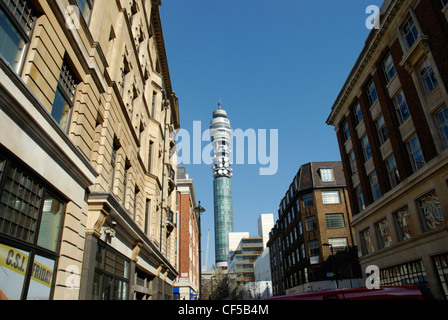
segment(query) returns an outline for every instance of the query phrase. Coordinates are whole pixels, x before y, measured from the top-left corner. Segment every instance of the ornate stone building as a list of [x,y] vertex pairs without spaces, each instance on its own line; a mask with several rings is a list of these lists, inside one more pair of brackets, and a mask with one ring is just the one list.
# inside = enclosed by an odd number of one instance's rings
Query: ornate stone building
[[[48,1],[0,0],[0,19],[0,131],[0,263],[7,271],[7,276],[0,275],[1,297],[12,299],[170,299],[173,294],[172,287],[177,276],[176,184],[175,177],[177,160],[171,133],[179,127],[178,101],[172,89],[159,12],[160,0],[66,0]],[[23,264],[12,264],[11,255],[18,257]]]

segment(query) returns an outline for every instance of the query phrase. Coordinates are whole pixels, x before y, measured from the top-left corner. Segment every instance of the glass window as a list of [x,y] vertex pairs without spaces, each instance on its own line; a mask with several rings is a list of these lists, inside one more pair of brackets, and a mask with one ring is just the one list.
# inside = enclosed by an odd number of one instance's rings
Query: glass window
[[336,204],[341,203],[340,194],[338,190],[334,190],[336,191],[321,191],[323,204]]
[[32,177],[10,162],[7,169],[3,190],[1,194],[0,205],[0,232],[29,243],[34,243],[36,236],[40,209],[44,194],[44,187]]
[[421,259],[416,261],[408,262],[404,264],[397,265],[380,270],[380,274],[381,286],[394,286],[413,285],[418,284],[423,282],[427,282],[427,275]]
[[310,256],[312,256],[319,255],[320,251],[319,248],[319,244],[318,240],[310,240],[308,244],[309,248],[309,252]]
[[397,185],[401,182],[399,175],[398,168],[396,164],[394,156],[392,156],[386,160],[386,165],[390,182],[391,183],[391,187],[395,187]]
[[410,157],[411,162],[414,172],[421,168],[425,165],[425,162],[424,158],[420,145],[419,141],[416,135],[415,135],[409,139],[407,143],[408,152]]
[[410,49],[417,39],[419,35],[415,25],[412,17],[410,17],[406,23],[404,25],[402,29],[404,37],[404,39],[408,49]]
[[332,248],[334,254],[335,253],[344,252],[348,251],[348,242],[347,238],[330,238],[329,237],[328,242],[331,246],[330,248]]
[[334,169],[328,168],[321,168],[320,171],[320,173],[322,181],[327,182],[334,181],[333,170]]
[[[61,224],[64,213],[64,203],[52,196],[52,191],[39,182],[37,178],[27,172],[23,167],[9,160],[2,160],[0,164],[0,174],[3,186],[0,192],[0,231],[3,239],[8,239],[8,245],[0,242],[0,295],[9,299],[49,299],[52,291],[53,276],[60,237]],[[20,249],[26,244],[27,251]],[[27,271],[28,267],[32,269]]]
[[374,82],[375,81],[371,80],[367,87],[367,91],[368,99],[371,107],[376,101],[377,101],[378,97]]
[[384,119],[383,115],[380,115],[380,116],[376,122],[376,126],[379,138],[380,144],[381,145],[383,145],[389,138],[388,130],[387,129]]
[[87,24],[89,24],[91,13],[93,6],[94,0],[77,0],[78,5],[83,16]]
[[408,107],[406,100],[402,91],[394,98],[394,102],[396,109],[397,113],[400,124],[404,122],[405,120],[409,118],[410,115]]
[[29,41],[29,37],[33,28],[36,18],[34,14],[32,4],[28,1],[23,0],[9,1],[2,0],[0,3],[0,53],[5,59],[14,69],[17,73],[19,69],[22,58],[25,51],[25,46]]
[[397,232],[398,237],[398,241],[403,241],[412,238],[414,235],[414,229],[411,216],[410,215],[407,206],[393,213],[393,215]]
[[[445,253],[440,255],[432,257],[432,258],[436,272],[438,275],[439,280],[444,292],[445,297],[448,301],[448,253]],[[448,3],[448,1],[445,2]]]
[[21,299],[24,284],[28,266],[29,252],[25,251],[9,246],[0,243],[0,300],[17,300]]
[[361,138],[361,142],[363,149],[363,153],[366,161],[371,158],[372,155],[371,152],[369,141],[367,135],[365,135]]
[[384,61],[383,64],[383,68],[386,79],[387,82],[391,82],[390,81],[396,73],[396,71],[392,57],[389,53],[388,55]]
[[374,248],[373,243],[371,238],[370,229],[368,228],[360,232],[361,246],[363,256],[364,255],[374,252]]
[[69,121],[70,115],[74,100],[76,89],[75,78],[66,61],[64,61],[62,67],[57,89],[56,91],[51,113],[52,117],[56,120],[64,131],[67,132],[69,127]]
[[355,119],[355,124],[358,125],[362,122],[363,118],[361,108],[359,104],[359,102],[354,108],[353,113],[354,111]]
[[423,196],[417,200],[417,205],[422,223],[424,231],[429,231],[437,228],[446,225],[446,220],[443,213],[437,193],[433,191]]
[[437,111],[435,116],[436,120],[439,130],[440,134],[442,137],[444,143],[444,147],[447,148],[448,146],[448,107],[444,106],[438,111]]
[[422,80],[424,84],[425,92],[428,93],[432,91],[438,84],[438,82],[433,70],[432,66],[427,59],[426,61],[424,61],[420,67],[420,73]]
[[307,194],[303,194],[303,203],[304,207],[308,207],[313,206],[313,197],[312,193],[305,193]]
[[348,126],[348,122],[347,121],[343,121],[345,122],[342,124],[343,135],[344,141],[347,141],[350,137],[350,131]]
[[51,287],[53,279],[53,272],[55,264],[55,261],[41,256],[35,255],[33,264],[32,269],[30,282],[27,297],[28,300],[50,300]]
[[109,248],[102,243],[98,243],[97,247],[95,275],[92,287],[93,298],[96,300],[128,300],[129,269],[129,262],[125,257]]
[[375,224],[376,233],[379,247],[380,249],[385,248],[391,246],[392,242],[392,237],[391,239],[390,231],[387,219],[385,218]]
[[38,241],[37,244],[52,251],[56,251],[58,246],[58,242],[61,226],[61,222],[64,211],[63,203],[58,200],[54,197],[48,194],[46,194],[42,211],[42,216],[40,225]]
[[350,151],[349,155],[349,159],[352,172],[352,174],[356,173],[358,171],[356,161],[355,154],[353,150],[351,151]]
[[343,214],[327,214],[325,215],[326,223],[326,227],[329,228],[344,228],[345,226],[344,218]]
[[310,216],[305,219],[306,227],[306,231],[312,231],[316,229],[316,221],[315,216]]
[[358,185],[355,190],[356,194],[357,202],[358,206],[358,210],[361,211],[365,209],[365,205],[364,198],[360,185]]
[[376,172],[373,172],[369,177],[372,193],[374,201],[375,201],[381,197],[381,193],[378,181]]

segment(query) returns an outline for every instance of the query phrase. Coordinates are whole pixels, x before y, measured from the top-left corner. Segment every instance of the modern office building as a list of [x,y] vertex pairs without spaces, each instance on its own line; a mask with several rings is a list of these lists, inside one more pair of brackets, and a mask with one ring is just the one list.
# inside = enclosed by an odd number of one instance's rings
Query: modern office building
[[186,172],[185,167],[178,167],[177,174],[177,204],[179,239],[178,249],[179,263],[179,276],[175,284],[175,291],[176,299],[183,300],[196,300],[199,298],[200,274],[199,244],[200,238],[200,212],[195,208],[198,208],[198,203],[196,200],[193,181]]
[[213,118],[210,125],[210,134],[214,150],[214,154],[213,158],[214,162],[213,168],[214,211],[215,233],[215,260],[217,267],[226,268],[229,244],[229,239],[228,234],[232,232],[234,227],[233,222],[232,182],[231,180],[232,174],[232,170],[230,162],[230,152],[231,126],[226,111],[221,108],[221,104],[219,104],[218,109],[213,112]]
[[263,251],[262,237],[251,237],[249,238],[242,238],[236,250],[229,253],[228,264],[228,270],[227,270],[229,281],[229,287],[231,288],[237,286],[243,286],[248,283],[255,283],[254,264],[255,261]]
[[277,295],[338,288],[360,286],[361,275],[357,261],[357,242],[350,226],[351,214],[341,161],[331,162],[312,162],[301,166],[280,203],[277,222],[271,232],[268,244],[270,259],[273,294]]
[[[177,275],[177,238],[175,177],[177,153],[173,152],[174,142],[169,139],[170,133],[179,127],[178,101],[172,89],[159,11],[160,1],[124,0],[62,0],[58,1],[34,0],[0,0],[0,266],[0,296],[10,299],[172,299],[173,285]],[[11,254],[21,263],[10,263]]]
[[444,0],[420,1],[407,1],[389,0],[384,2],[380,12],[380,28],[372,30],[363,49],[331,110],[327,123],[335,127],[345,174],[353,217],[352,225],[355,230],[359,245],[359,260],[363,271],[370,265],[379,266],[381,285],[398,285],[428,282],[434,296],[440,298],[448,298],[448,243],[447,239],[448,199],[448,97],[447,93],[448,77],[448,2]]

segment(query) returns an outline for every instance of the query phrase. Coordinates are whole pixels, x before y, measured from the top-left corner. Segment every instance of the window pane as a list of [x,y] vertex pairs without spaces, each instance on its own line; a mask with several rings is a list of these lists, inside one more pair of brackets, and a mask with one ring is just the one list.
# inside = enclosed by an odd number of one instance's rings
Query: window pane
[[322,198],[323,204],[336,204],[341,202],[340,198],[340,194],[339,191],[335,190],[337,191],[322,191]]
[[52,117],[56,120],[65,132],[69,131],[68,130],[68,122],[70,110],[70,106],[68,102],[66,100],[63,95],[58,88],[55,94],[55,97],[51,113]]
[[307,193],[309,194],[304,194],[303,197],[303,203],[304,207],[308,207],[313,206],[313,200],[312,193]]
[[347,238],[329,238],[328,241],[331,246],[332,244],[333,251],[334,253],[343,252],[347,251],[348,247],[348,243]]
[[46,195],[43,208],[42,215],[41,225],[40,226],[38,240],[38,245],[39,245],[52,251],[56,251],[59,241],[59,237],[61,225],[61,221],[63,213],[63,204],[52,196],[50,195]]
[[27,300],[48,300],[50,297],[52,280],[53,280],[54,265],[55,261],[50,259],[36,255],[35,254],[32,270],[30,283],[29,288],[27,295]]
[[377,236],[378,244],[380,248],[384,248],[389,247],[392,243],[392,239],[390,234],[389,227],[387,219],[384,219],[375,224],[375,228],[377,233]]
[[434,190],[433,192],[429,193],[421,198],[417,200],[417,203],[424,230],[429,231],[445,225],[446,225],[446,220],[443,213],[437,194]]
[[398,240],[401,241],[412,238],[414,235],[414,230],[412,220],[407,207],[405,207],[394,213],[394,218],[396,226],[398,236]]
[[325,219],[326,217],[326,224],[327,228],[341,228],[345,227],[344,219],[343,214],[326,214]]
[[24,281],[27,270],[29,253],[15,248],[4,245],[0,243],[0,300],[19,300],[21,297]]
[[24,50],[25,45],[25,41],[1,9],[0,10],[0,53],[13,68],[18,71],[19,64]]

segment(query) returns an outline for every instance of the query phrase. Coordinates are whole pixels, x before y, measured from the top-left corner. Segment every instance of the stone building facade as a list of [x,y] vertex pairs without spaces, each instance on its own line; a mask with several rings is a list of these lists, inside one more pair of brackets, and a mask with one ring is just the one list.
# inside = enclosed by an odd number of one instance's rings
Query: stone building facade
[[364,271],[370,264],[379,267],[381,285],[396,285],[428,283],[436,299],[448,297],[447,274],[448,245],[447,238],[448,199],[447,195],[448,163],[447,96],[448,66],[446,56],[448,48],[448,4],[446,0],[416,1],[389,0],[384,2],[380,14],[380,28],[372,30],[357,61],[333,106],[327,124],[334,126],[336,131],[353,213],[353,225],[358,239],[360,263]]
[[[0,0],[1,25],[0,38],[4,45],[0,51],[1,143],[0,185],[2,197],[0,212],[0,242],[6,257],[3,261],[14,281],[1,289],[5,297],[12,299],[38,298],[43,299],[170,299],[173,294],[172,287],[177,276],[177,249],[175,173],[176,157],[171,133],[179,127],[178,101],[172,89],[159,11],[160,1],[128,0],[66,0],[48,1]],[[19,269],[9,263],[8,254],[18,255],[25,262]]]

